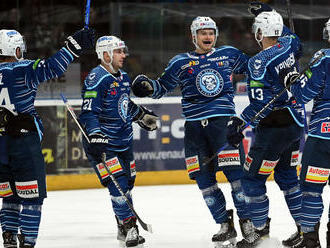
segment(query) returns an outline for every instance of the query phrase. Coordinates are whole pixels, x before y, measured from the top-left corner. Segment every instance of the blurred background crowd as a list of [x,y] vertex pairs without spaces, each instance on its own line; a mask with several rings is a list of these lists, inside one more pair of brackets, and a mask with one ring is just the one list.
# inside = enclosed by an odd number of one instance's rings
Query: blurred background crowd
[[[126,43],[129,48],[130,55],[127,59],[125,69],[132,78],[138,74],[143,73],[153,78],[159,76],[167,65],[169,59],[179,53],[189,51],[194,49],[190,39],[190,25],[194,17],[199,15],[212,17],[217,23],[220,33],[217,46],[226,45],[232,45],[251,55],[258,52],[259,48],[250,29],[254,19],[247,11],[248,1],[238,0],[207,0],[199,1],[195,0],[149,1],[125,1],[91,0],[90,25],[96,29],[98,36],[111,34],[121,37]],[[26,58],[35,59],[50,56],[63,45],[65,37],[83,25],[85,6],[85,1],[81,0],[8,0],[0,2],[0,27],[7,29],[17,29],[26,38],[27,50]],[[294,20],[295,30],[302,40],[304,47],[304,56],[301,60],[302,65],[306,64],[313,53],[326,45],[321,37],[323,26],[330,14],[330,0],[292,0],[291,5]],[[49,99],[59,98],[59,90],[67,93],[69,97],[80,98],[80,86],[88,71],[98,64],[96,53],[92,51],[81,57],[76,63],[63,77],[58,79],[52,84],[45,84],[39,92],[38,98]],[[289,25],[286,0],[269,0],[265,1],[282,14],[286,25]],[[245,94],[244,82],[239,82],[236,88],[238,93]],[[178,91],[174,91],[170,95],[178,95]],[[67,85],[75,85],[71,88]]]

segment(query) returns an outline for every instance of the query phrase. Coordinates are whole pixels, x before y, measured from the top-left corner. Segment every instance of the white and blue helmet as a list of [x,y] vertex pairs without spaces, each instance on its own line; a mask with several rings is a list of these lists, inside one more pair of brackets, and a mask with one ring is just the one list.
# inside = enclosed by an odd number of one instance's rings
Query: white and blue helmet
[[[26,52],[26,47],[25,42],[23,37],[20,33],[15,30],[9,30],[4,29],[0,30],[0,56],[7,56],[14,57],[18,60],[22,60],[23,58],[23,53]],[[19,47],[22,55],[21,58],[17,58],[16,53],[16,49]]]
[[325,24],[325,26],[323,30],[323,39],[328,40],[330,43],[330,18]]
[[[118,49],[122,49],[122,47],[125,51],[125,54],[128,55],[128,49],[124,41],[115,36],[103,36],[99,38],[96,43],[96,52],[99,59],[109,66],[113,70],[112,64],[113,58],[113,50]],[[104,57],[103,56],[104,52],[107,52],[110,58],[110,62],[108,63],[104,61]]]
[[[264,38],[262,37],[277,37],[281,36],[283,29],[283,19],[281,15],[274,10],[272,11],[262,12],[256,17],[252,27],[252,31],[255,35],[256,40],[259,42]],[[262,34],[260,39],[258,39],[258,33]]]
[[203,16],[197,16],[193,21],[190,27],[193,43],[196,47],[197,49],[197,31],[203,29],[214,29],[215,31],[215,40],[213,46],[215,46],[219,34],[218,30],[218,26],[217,28],[215,21],[212,18]]

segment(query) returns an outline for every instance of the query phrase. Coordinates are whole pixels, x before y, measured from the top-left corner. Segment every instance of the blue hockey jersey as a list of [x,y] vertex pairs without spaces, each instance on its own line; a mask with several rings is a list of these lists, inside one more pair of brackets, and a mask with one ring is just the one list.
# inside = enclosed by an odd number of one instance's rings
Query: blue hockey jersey
[[224,46],[214,49],[206,54],[199,54],[192,52],[180,54],[171,59],[163,74],[158,79],[153,81],[154,92],[151,98],[159,98],[168,92],[172,90],[177,86],[181,87],[182,97],[182,105],[183,115],[187,121],[199,120],[217,116],[230,116],[235,115],[235,108],[233,100],[234,95],[234,91],[232,83],[232,73],[241,74],[247,71],[247,62],[249,57],[236,48],[229,46]]
[[251,119],[276,95],[282,91],[284,87],[280,80],[279,75],[281,70],[295,66],[298,67],[297,60],[301,54],[301,47],[299,38],[295,35],[291,34],[291,35],[280,37],[277,44],[260,52],[249,60],[248,65],[248,82],[247,86],[250,103],[244,110],[241,115],[242,119],[253,127],[257,126],[260,120],[264,118],[272,111],[276,109],[287,108],[298,125],[303,127],[303,120],[302,116],[303,112],[302,106],[296,102],[296,101],[288,91],[283,94],[265,111],[260,116],[258,119],[251,123]]
[[[303,77],[298,78],[296,82],[292,85],[290,89],[293,94],[299,103],[306,103],[313,99],[314,101],[309,128],[308,135],[311,136],[323,139],[330,139],[330,49],[325,49],[320,51],[326,54],[308,70]],[[320,52],[316,52],[313,59],[319,56]]]
[[93,133],[100,132],[107,136],[109,143],[107,149],[113,151],[122,151],[127,150],[132,143],[133,134],[132,125],[132,120],[138,112],[140,108],[129,98],[130,92],[131,81],[126,72],[120,70],[119,76],[118,77],[108,72],[101,64],[93,69],[85,79],[82,94],[83,102],[80,117],[80,122],[85,128],[88,135]]
[[[66,48],[63,48],[48,59],[26,60],[14,62],[2,63],[0,65],[0,105],[8,109],[14,113],[24,113],[32,115],[35,121],[36,127],[39,133],[40,139],[42,138],[43,128],[42,123],[35,109],[34,104],[38,85],[43,82],[62,75],[74,58]],[[6,163],[7,159],[6,144],[6,137],[0,137],[0,161]]]

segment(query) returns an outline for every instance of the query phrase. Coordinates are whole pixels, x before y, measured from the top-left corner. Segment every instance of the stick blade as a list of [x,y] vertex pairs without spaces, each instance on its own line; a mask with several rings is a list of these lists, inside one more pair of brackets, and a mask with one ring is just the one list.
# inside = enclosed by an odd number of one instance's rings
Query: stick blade
[[150,224],[142,223],[144,224],[140,223],[142,227],[144,230],[150,232],[148,233],[153,233],[153,230],[151,225]]

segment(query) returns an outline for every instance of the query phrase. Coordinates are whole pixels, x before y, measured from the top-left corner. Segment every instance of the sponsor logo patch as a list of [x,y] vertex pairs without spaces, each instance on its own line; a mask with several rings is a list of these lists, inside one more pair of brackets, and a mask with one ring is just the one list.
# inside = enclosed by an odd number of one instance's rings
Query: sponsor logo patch
[[279,160],[279,159],[275,161],[265,160],[263,160],[260,168],[258,173],[264,175],[270,175],[274,169],[277,164]]
[[244,167],[245,170],[249,171],[251,163],[252,163],[253,160],[248,154],[245,160]]
[[0,183],[0,197],[7,197],[13,195],[13,193],[11,189],[10,184],[9,182],[2,182],[4,183]]
[[35,198],[39,197],[39,192],[37,179],[32,181],[20,182],[15,182],[16,186],[16,191],[19,197],[24,198]]
[[[111,172],[114,175],[122,171],[124,171],[123,170],[117,157],[115,157],[108,160],[106,160],[106,163],[107,167]],[[104,163],[100,163],[96,165],[97,169],[98,170],[101,177],[103,179],[107,178],[109,175],[109,174],[103,164]]]
[[131,177],[132,177],[136,176],[136,167],[135,160],[134,160],[130,162],[130,167]]
[[322,184],[327,182],[330,174],[330,169],[316,167],[312,166],[308,166],[305,181],[308,182],[313,183],[317,183]]
[[185,158],[186,166],[187,170],[189,174],[195,172],[195,171],[199,171],[200,169],[199,162],[197,154],[196,156]]
[[239,152],[238,150],[227,150],[225,151],[221,151],[218,155],[218,166],[220,167],[229,166],[233,166],[240,165],[240,161]]
[[330,133],[330,122],[322,122],[321,125],[321,133]]
[[291,163],[290,165],[294,167],[298,165],[299,163],[299,151],[293,151],[291,155]]

